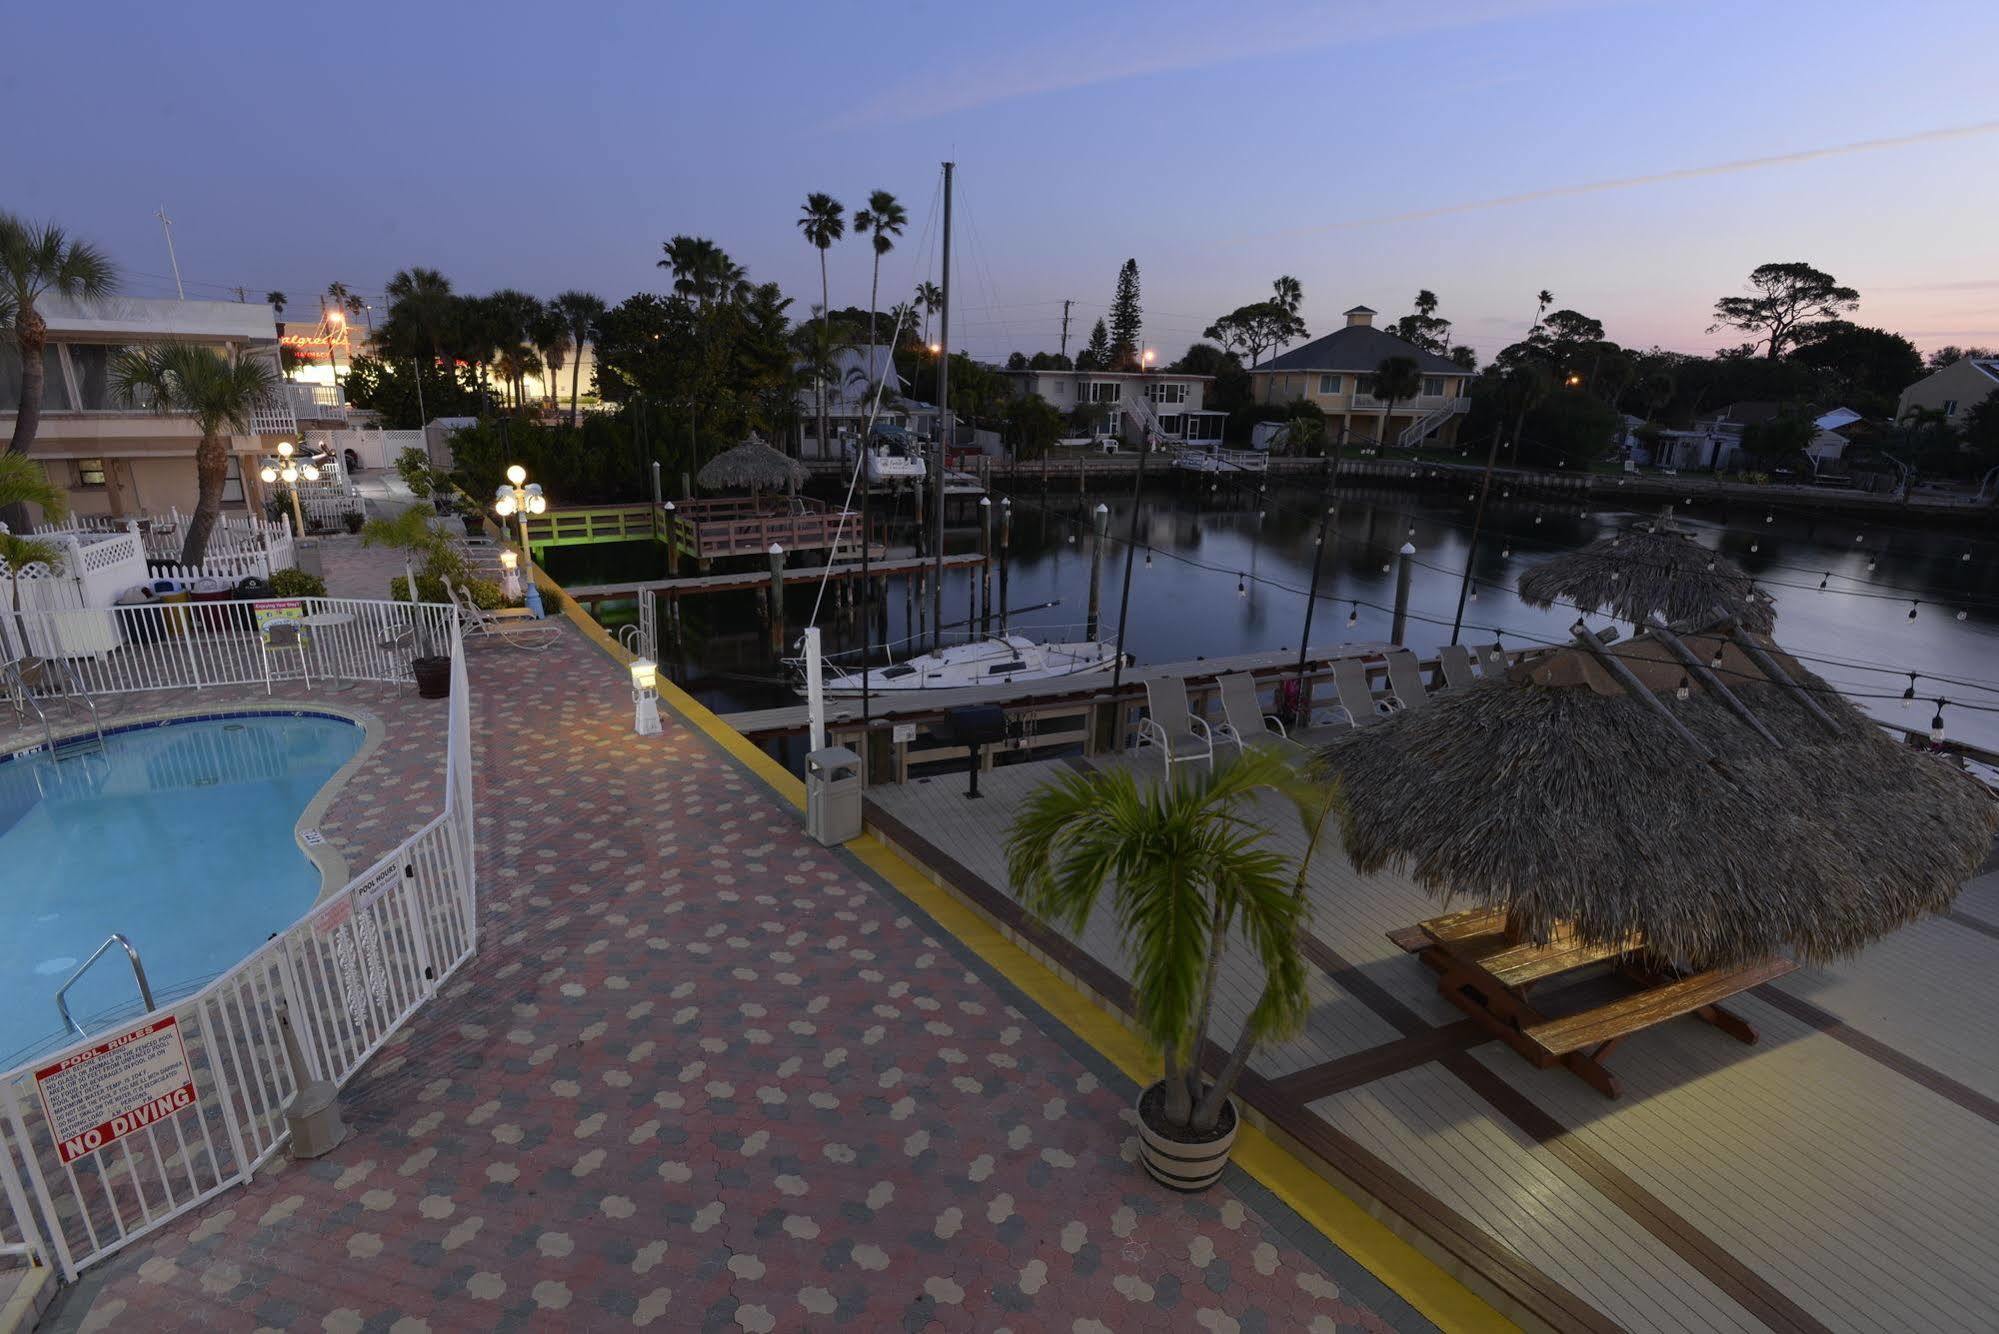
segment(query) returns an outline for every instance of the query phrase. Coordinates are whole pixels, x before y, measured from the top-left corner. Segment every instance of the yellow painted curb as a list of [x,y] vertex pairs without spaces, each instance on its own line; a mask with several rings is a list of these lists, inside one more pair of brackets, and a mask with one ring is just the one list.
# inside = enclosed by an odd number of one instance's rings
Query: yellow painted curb
[[[1236,1142],[1233,1160],[1328,1239],[1443,1330],[1468,1334],[1498,1334],[1520,1328],[1387,1228],[1313,1170],[1245,1120]],[[1136,1083],[1145,1085],[1156,1077],[1156,1059],[1142,1038],[989,924],[980,915],[872,834],[846,843],[847,849],[1057,1020],[1090,1045]],[[657,684],[661,698],[799,810],[805,808],[804,784],[766,753],[664,677]],[[618,662],[628,664],[633,656],[572,600],[564,598],[563,613]]]

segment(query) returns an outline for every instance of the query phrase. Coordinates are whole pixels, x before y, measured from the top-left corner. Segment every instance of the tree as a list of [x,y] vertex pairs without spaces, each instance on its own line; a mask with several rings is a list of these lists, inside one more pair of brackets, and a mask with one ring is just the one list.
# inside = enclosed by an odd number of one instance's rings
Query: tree
[[1033,354],[1028,359],[1028,368],[1036,370],[1072,370],[1077,368],[1074,361],[1069,357],[1059,352],[1051,353],[1043,351]]
[[351,362],[345,382],[349,404],[375,412],[386,429],[420,429],[428,418],[476,415],[479,409],[479,393],[475,378],[456,366],[427,365],[422,359],[399,358],[384,359],[363,355]]
[[[1310,1006],[1299,936],[1306,917],[1305,885],[1312,853],[1337,801],[1325,787],[1313,791],[1289,764],[1269,749],[1255,747],[1228,766],[1144,788],[1127,768],[1057,777],[1029,798],[1014,822],[1008,842],[1008,873],[1024,905],[1060,928],[1079,932],[1105,896],[1132,967],[1132,1016],[1162,1058],[1163,1121],[1169,1129],[1201,1135],[1216,1127],[1233,1085],[1257,1041],[1295,1031]],[[1211,1085],[1201,1071],[1220,963],[1232,933],[1250,945],[1266,984],[1224,1069]],[[1308,830],[1307,854],[1295,864],[1262,844],[1267,832],[1244,810],[1253,798],[1274,791],[1292,799]]]
[[677,235],[663,244],[664,258],[656,262],[657,267],[668,269],[674,274],[674,293],[691,299],[704,310],[718,302],[739,300],[749,289],[746,271],[709,238]]
[[1414,312],[1399,319],[1393,328],[1395,335],[1422,349],[1441,354],[1449,347],[1451,321],[1436,315],[1438,300],[1433,292],[1425,289],[1418,292],[1414,301]]
[[1274,300],[1283,310],[1294,316],[1298,314],[1302,305],[1302,286],[1297,278],[1287,275],[1283,275],[1273,281]]
[[1982,470],[1999,464],[1999,392],[1986,397],[1969,410],[1963,424],[1963,445],[1973,456]]
[[1811,419],[1803,415],[1786,413],[1768,420],[1750,423],[1743,431],[1741,439],[1742,451],[1756,461],[1760,467],[1767,470],[1802,455],[1816,434],[1816,429]]
[[1859,306],[1858,290],[1838,284],[1832,276],[1803,262],[1764,263],[1753,270],[1747,283],[1755,295],[1722,297],[1716,301],[1710,333],[1727,327],[1756,334],[1755,342],[1766,345],[1766,355],[1771,361],[1781,357],[1796,338],[1799,326],[1819,321],[1838,319]]
[[1945,368],[1961,360],[1970,359],[1982,360],[1999,358],[1999,349],[1975,346],[1944,345],[1932,351],[1925,364],[1925,369],[1932,373]]
[[1467,372],[1477,371],[1477,354],[1469,344],[1457,344],[1449,349],[1448,356],[1452,362]]
[[935,283],[925,280],[917,285],[915,292],[915,302],[923,311],[923,320],[922,341],[925,347],[929,347],[929,322],[932,315],[942,308],[943,300],[942,290]]
[[1421,365],[1413,358],[1399,355],[1385,358],[1374,371],[1372,392],[1383,404],[1381,424],[1376,443],[1386,446],[1390,417],[1395,403],[1415,398],[1420,390],[1422,381]]
[[[559,375],[573,343],[567,316],[555,304],[547,303],[537,311],[529,326],[530,342],[538,354],[546,371],[544,382],[544,402],[552,409],[556,404]],[[580,353],[577,360],[580,366]]]
[[1525,418],[1525,428],[1530,458],[1543,464],[1560,464],[1571,467],[1584,467],[1604,455],[1619,438],[1623,422],[1620,413],[1599,398],[1579,388],[1562,388],[1549,391]]
[[[824,192],[813,192],[808,195],[797,224],[808,242],[818,250],[822,280],[821,316],[830,315],[830,298],[827,274],[827,250],[845,234],[844,206]],[[816,438],[822,451],[826,448],[828,427],[824,376],[817,377],[816,414]],[[822,319],[819,332],[819,358],[822,362],[830,358],[830,344],[827,320]]]
[[45,387],[46,323],[36,304],[44,294],[75,301],[95,301],[111,295],[118,287],[118,273],[109,258],[92,243],[73,239],[58,224],[28,222],[0,210],[0,328],[10,335],[19,355],[21,383],[15,422],[7,453],[28,454],[37,435]]
[[857,235],[872,234],[873,260],[868,317],[869,372],[873,373],[876,342],[875,313],[879,298],[879,269],[882,258],[893,249],[895,239],[901,235],[907,224],[907,212],[891,192],[876,189],[870,194],[868,207],[853,216],[854,229]]
[[1553,303],[1554,297],[1550,289],[1541,289],[1537,294],[1537,305],[1536,314],[1529,330],[1529,338],[1538,329],[1547,310]]
[[[30,503],[41,508],[45,520],[60,519],[67,511],[67,500],[63,491],[51,482],[44,468],[23,454],[0,454],[0,510],[23,513]],[[0,533],[0,560],[7,564],[21,653],[27,653],[28,638],[22,614],[20,579],[28,565],[39,563],[54,566],[63,558],[62,548],[49,541],[10,531]]]
[[1111,361],[1112,353],[1109,335],[1106,323],[1102,318],[1095,323],[1088,342],[1076,359],[1076,369],[1081,370],[1103,370],[1112,369]]
[[192,567],[202,562],[209,537],[219,516],[229,466],[225,433],[251,431],[255,411],[277,391],[278,375],[271,363],[248,355],[232,361],[205,346],[188,343],[170,343],[120,352],[110,372],[114,395],[124,406],[134,406],[150,396],[155,411],[192,416],[201,434],[196,453],[198,497],[180,555],[180,563]]
[[1135,259],[1128,258],[1120,269],[1108,317],[1110,369],[1125,370],[1138,365],[1139,345],[1142,334],[1142,316],[1139,271]]
[[1219,344],[1226,352],[1241,348],[1249,353],[1253,369],[1265,350],[1309,337],[1303,319],[1273,299],[1242,306],[1217,320],[1204,331],[1202,337]]
[[1804,328],[1789,357],[1821,372],[1826,383],[1823,398],[1844,400],[1845,405],[1870,416],[1889,416],[1902,390],[1924,375],[1923,362],[1915,346],[1901,335],[1840,320],[1824,322]]
[[597,325],[606,312],[605,303],[592,293],[571,289],[560,294],[554,299],[553,306],[567,323],[575,354],[571,369],[571,405],[572,427],[580,422],[579,395],[580,370],[585,347],[594,343],[598,335]]
[[397,272],[384,289],[391,304],[377,343],[404,356],[428,355],[434,362],[442,359],[461,311],[449,281],[437,269],[414,267]]
[[265,303],[273,307],[276,317],[281,321],[287,304],[287,295],[281,291],[270,291],[265,294]]
[[1061,411],[1036,394],[1027,393],[1010,396],[1001,412],[1003,430],[1016,458],[1023,459],[1039,458],[1062,435],[1064,420]]

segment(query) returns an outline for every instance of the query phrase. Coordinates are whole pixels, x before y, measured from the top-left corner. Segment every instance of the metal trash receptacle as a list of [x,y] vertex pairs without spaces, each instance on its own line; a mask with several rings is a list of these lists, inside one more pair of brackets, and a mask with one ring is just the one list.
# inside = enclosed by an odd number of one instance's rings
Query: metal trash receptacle
[[862,831],[863,786],[859,755],[844,747],[827,747],[807,754],[805,778],[808,834],[824,845],[838,846],[858,837]]

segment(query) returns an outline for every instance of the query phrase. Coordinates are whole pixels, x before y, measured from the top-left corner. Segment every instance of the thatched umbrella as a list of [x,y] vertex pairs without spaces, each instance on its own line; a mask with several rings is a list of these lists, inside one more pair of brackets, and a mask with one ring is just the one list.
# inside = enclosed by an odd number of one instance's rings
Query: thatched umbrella
[[803,463],[785,455],[752,433],[748,439],[712,459],[700,469],[695,480],[705,489],[749,489],[754,500],[762,489],[795,489],[809,479],[810,473]]
[[1540,609],[1561,603],[1586,611],[1600,611],[1644,627],[1657,611],[1672,625],[1704,625],[1721,618],[1734,618],[1753,633],[1768,634],[1776,620],[1770,599],[1739,566],[1725,556],[1698,544],[1691,535],[1662,516],[1550,559],[1529,570],[1517,583],[1521,600]]
[[1909,921],[1946,908],[1989,851],[1999,809],[1985,789],[1941,759],[1902,745],[1766,639],[1712,628],[1682,639],[1656,630],[1607,649],[1593,642],[1529,655],[1504,676],[1440,693],[1426,704],[1348,733],[1321,751],[1320,761],[1344,782],[1347,854],[1363,873],[1396,864],[1434,893],[1505,910],[1517,936],[1545,943],[1565,923],[1590,942],[1615,943],[1640,933],[1652,952],[1698,969],[1750,962],[1788,945],[1812,962],[1850,953]]

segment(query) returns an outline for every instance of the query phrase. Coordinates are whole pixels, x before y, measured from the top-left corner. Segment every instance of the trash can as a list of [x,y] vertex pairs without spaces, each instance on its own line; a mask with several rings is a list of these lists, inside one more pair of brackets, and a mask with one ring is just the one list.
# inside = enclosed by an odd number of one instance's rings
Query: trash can
[[863,790],[859,756],[845,747],[825,747],[806,756],[807,833],[825,846],[841,845],[861,835]]
[[148,643],[157,641],[162,635],[164,627],[161,613],[152,609],[150,603],[154,600],[148,587],[140,586],[121,595],[114,604],[114,616],[118,623],[121,634],[127,643]]
[[[227,581],[214,578],[203,578],[193,581],[190,587],[191,600],[198,605],[224,602],[234,598],[233,585]],[[229,608],[204,605],[199,613],[202,624],[213,631],[228,628]]]

